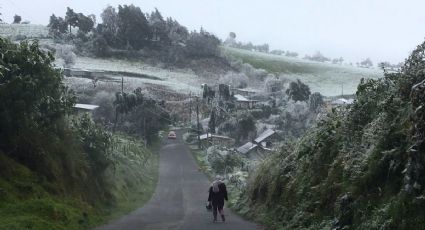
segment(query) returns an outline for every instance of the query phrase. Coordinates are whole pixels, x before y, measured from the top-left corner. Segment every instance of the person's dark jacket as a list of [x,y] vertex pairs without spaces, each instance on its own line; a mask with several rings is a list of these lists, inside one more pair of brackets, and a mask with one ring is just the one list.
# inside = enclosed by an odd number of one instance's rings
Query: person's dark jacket
[[213,188],[212,185],[209,189],[209,194],[208,201],[212,202],[213,205],[224,205],[224,200],[228,201],[228,197],[227,190],[225,184],[221,182],[218,186],[219,190],[219,192],[213,192]]

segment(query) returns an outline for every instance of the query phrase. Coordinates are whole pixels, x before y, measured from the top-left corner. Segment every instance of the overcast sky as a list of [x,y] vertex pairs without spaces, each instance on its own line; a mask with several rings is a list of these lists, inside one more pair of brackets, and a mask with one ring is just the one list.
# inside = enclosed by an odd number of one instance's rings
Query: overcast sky
[[342,56],[347,60],[355,62],[370,56],[375,62],[386,60],[394,63],[402,61],[408,56],[409,52],[424,40],[425,34],[425,0],[419,0],[177,0],[79,0],[0,0],[2,19],[7,22],[11,22],[14,14],[22,15],[23,20],[28,20],[36,24],[47,24],[49,17],[52,13],[63,17],[68,6],[79,12],[86,14],[94,13],[98,16],[107,5],[117,6],[119,4],[134,4],[141,7],[143,12],[151,12],[156,6],[165,17],[171,16],[191,30],[202,27],[225,40],[230,31],[237,33],[237,40],[245,42],[251,41],[255,44],[269,43],[271,48],[296,51],[303,55],[321,51],[325,56],[334,57]]

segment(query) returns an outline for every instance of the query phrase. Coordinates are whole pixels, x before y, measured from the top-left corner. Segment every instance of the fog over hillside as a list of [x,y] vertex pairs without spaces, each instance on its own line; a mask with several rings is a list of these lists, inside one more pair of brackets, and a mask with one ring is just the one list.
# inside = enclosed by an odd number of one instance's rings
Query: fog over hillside
[[52,12],[58,15],[62,15],[68,6],[86,14],[93,13],[100,15],[102,9],[108,5],[129,4],[133,3],[139,5],[145,11],[150,11],[157,7],[166,15],[171,15],[191,30],[198,29],[202,26],[212,32],[224,40],[229,32],[233,31],[237,34],[240,41],[250,41],[256,44],[269,43],[272,49],[295,50],[303,55],[313,53],[319,50],[328,56],[335,57],[343,56],[347,61],[355,62],[369,56],[376,64],[380,61],[401,62],[417,44],[421,42],[423,37],[422,30],[418,29],[424,27],[420,23],[425,21],[425,15],[422,11],[425,5],[425,1],[417,0],[406,0],[400,5],[398,0],[363,0],[337,1],[333,0],[319,1],[279,1],[275,0],[251,1],[236,0],[232,1],[221,0],[211,1],[206,5],[204,1],[190,0],[174,1],[162,0],[129,1],[107,0],[94,1],[72,0],[49,1],[49,7],[40,7],[37,11],[33,11],[34,1],[26,0],[15,1],[11,0],[5,0],[0,3],[3,21],[11,22],[14,14],[25,15],[24,19],[36,24],[48,24],[48,17]]

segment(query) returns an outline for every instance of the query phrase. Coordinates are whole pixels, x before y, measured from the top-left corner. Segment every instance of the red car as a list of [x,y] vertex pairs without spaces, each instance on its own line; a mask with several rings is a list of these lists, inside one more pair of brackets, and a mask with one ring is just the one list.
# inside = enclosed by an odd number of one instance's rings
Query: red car
[[176,133],[174,131],[170,131],[168,134],[168,139],[176,139]]

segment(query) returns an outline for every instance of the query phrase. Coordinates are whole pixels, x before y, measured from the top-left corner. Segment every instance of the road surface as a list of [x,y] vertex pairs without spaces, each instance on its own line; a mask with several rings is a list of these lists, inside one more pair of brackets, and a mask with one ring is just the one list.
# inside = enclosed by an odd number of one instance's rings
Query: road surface
[[246,221],[232,213],[225,207],[226,219],[225,223],[220,222],[213,223],[212,218],[212,213],[206,211],[205,204],[208,194],[209,182],[207,178],[199,169],[188,148],[183,142],[181,138],[181,132],[177,132],[178,139],[172,140],[164,140],[164,144],[160,151],[159,180],[155,193],[149,202],[144,206],[124,217],[95,229],[99,230],[172,230],[176,229],[181,230],[247,230],[262,229],[254,223]]

